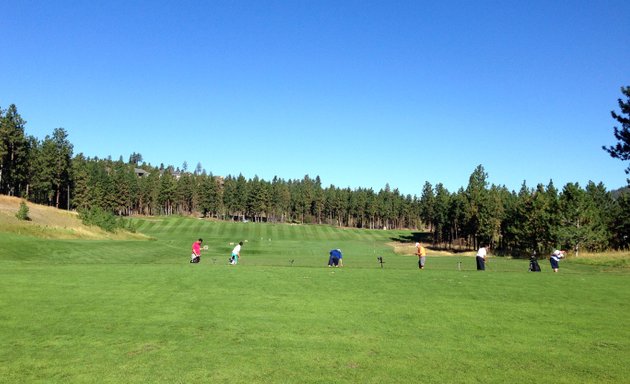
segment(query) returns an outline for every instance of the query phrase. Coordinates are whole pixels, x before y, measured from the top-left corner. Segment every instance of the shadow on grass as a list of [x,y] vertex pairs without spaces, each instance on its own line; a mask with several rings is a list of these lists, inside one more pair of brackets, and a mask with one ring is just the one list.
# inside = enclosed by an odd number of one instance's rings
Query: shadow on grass
[[432,241],[433,240],[431,232],[411,232],[410,234],[400,235],[396,237],[390,237],[390,240],[403,244],[408,243],[414,243],[419,242],[423,244],[427,249],[437,251],[446,251],[451,252],[456,254],[461,253],[468,252],[474,249],[463,246],[450,246],[446,243],[438,244],[433,244]]
[[414,242],[431,243],[432,239],[431,233],[427,232],[413,232],[407,235],[402,235],[395,237],[389,238],[393,241],[401,243],[407,243],[411,242],[416,243]]

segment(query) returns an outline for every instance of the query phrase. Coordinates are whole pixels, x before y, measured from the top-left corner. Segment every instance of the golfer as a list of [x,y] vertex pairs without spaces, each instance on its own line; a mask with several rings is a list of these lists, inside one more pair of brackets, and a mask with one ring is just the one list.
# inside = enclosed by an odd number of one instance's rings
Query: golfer
[[240,251],[243,244],[242,240],[241,242],[240,242],[236,245],[232,251],[231,256],[231,260],[230,264],[234,265],[238,264],[238,263],[240,256]]
[[342,257],[343,259],[342,253],[340,249],[334,249],[329,252],[330,257],[329,258],[328,267],[332,267],[332,266],[336,267],[340,266],[343,267],[343,262]]
[[418,257],[418,265],[419,269],[424,269],[426,257],[426,248],[422,246],[422,244],[418,242],[417,241],[415,245],[416,247],[416,254]]
[[565,251],[557,250],[555,250],[552,254],[550,258],[550,262],[552,270],[557,273],[559,269],[559,261],[560,259],[565,257]]
[[190,263],[198,263],[200,262],[201,244],[203,243],[203,239],[200,238],[192,244],[192,251]]
[[485,265],[487,254],[486,246],[484,245],[480,247],[478,251],[476,256],[476,260],[477,270],[485,270]]

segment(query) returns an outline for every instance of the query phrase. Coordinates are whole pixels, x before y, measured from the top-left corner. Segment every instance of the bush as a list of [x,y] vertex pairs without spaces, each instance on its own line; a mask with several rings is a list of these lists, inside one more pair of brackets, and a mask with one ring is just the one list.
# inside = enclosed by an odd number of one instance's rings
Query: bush
[[115,216],[110,212],[106,211],[98,207],[94,207],[89,209],[80,211],[79,216],[84,224],[97,226],[106,231],[110,232],[114,232],[118,228],[118,223]]
[[136,226],[131,220],[121,217],[117,217],[112,213],[101,208],[97,207],[95,207],[88,209],[79,211],[79,216],[85,225],[90,225],[97,226],[106,231],[110,232],[114,232],[117,230],[124,230],[132,233],[136,233]]
[[27,205],[24,201],[22,201],[18,210],[18,211],[15,216],[20,220],[26,220],[26,221],[30,220],[29,215],[28,217],[29,209]]
[[118,221],[118,228],[120,228],[129,232],[134,233],[137,231],[136,226],[133,222],[133,221],[119,216]]

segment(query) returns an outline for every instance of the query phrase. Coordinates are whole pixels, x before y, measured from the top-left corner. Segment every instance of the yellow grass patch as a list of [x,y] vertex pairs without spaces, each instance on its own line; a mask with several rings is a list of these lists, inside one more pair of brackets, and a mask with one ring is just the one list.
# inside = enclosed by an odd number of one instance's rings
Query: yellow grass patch
[[[391,242],[386,244],[393,248],[393,249],[396,254],[403,255],[416,256],[416,250],[415,243],[409,243]],[[427,250],[427,255],[434,256],[475,256],[476,252],[472,251],[466,252],[460,252],[456,253],[449,251],[434,249],[430,247],[425,244],[423,244]]]
[[147,239],[144,235],[125,232],[109,233],[97,227],[84,225],[76,212],[57,209],[53,207],[26,202],[29,211],[27,216],[31,219],[27,221],[20,220],[16,217],[20,204],[23,200],[15,197],[0,195],[0,231],[20,234],[44,238],[73,239],[81,238],[88,239]]
[[[630,251],[606,251],[604,252],[598,253],[580,252],[577,258],[582,259],[630,259]],[[576,255],[572,252],[567,252],[567,256],[572,258]]]

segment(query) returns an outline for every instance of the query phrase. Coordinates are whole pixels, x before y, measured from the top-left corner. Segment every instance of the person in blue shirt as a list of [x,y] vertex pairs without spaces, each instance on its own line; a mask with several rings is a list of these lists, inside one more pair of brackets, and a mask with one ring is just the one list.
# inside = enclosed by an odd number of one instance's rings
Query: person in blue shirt
[[335,266],[333,267],[337,267],[339,266],[343,267],[343,262],[342,257],[343,259],[342,253],[340,249],[335,249],[331,250],[329,254],[330,254],[328,265],[330,267]]

